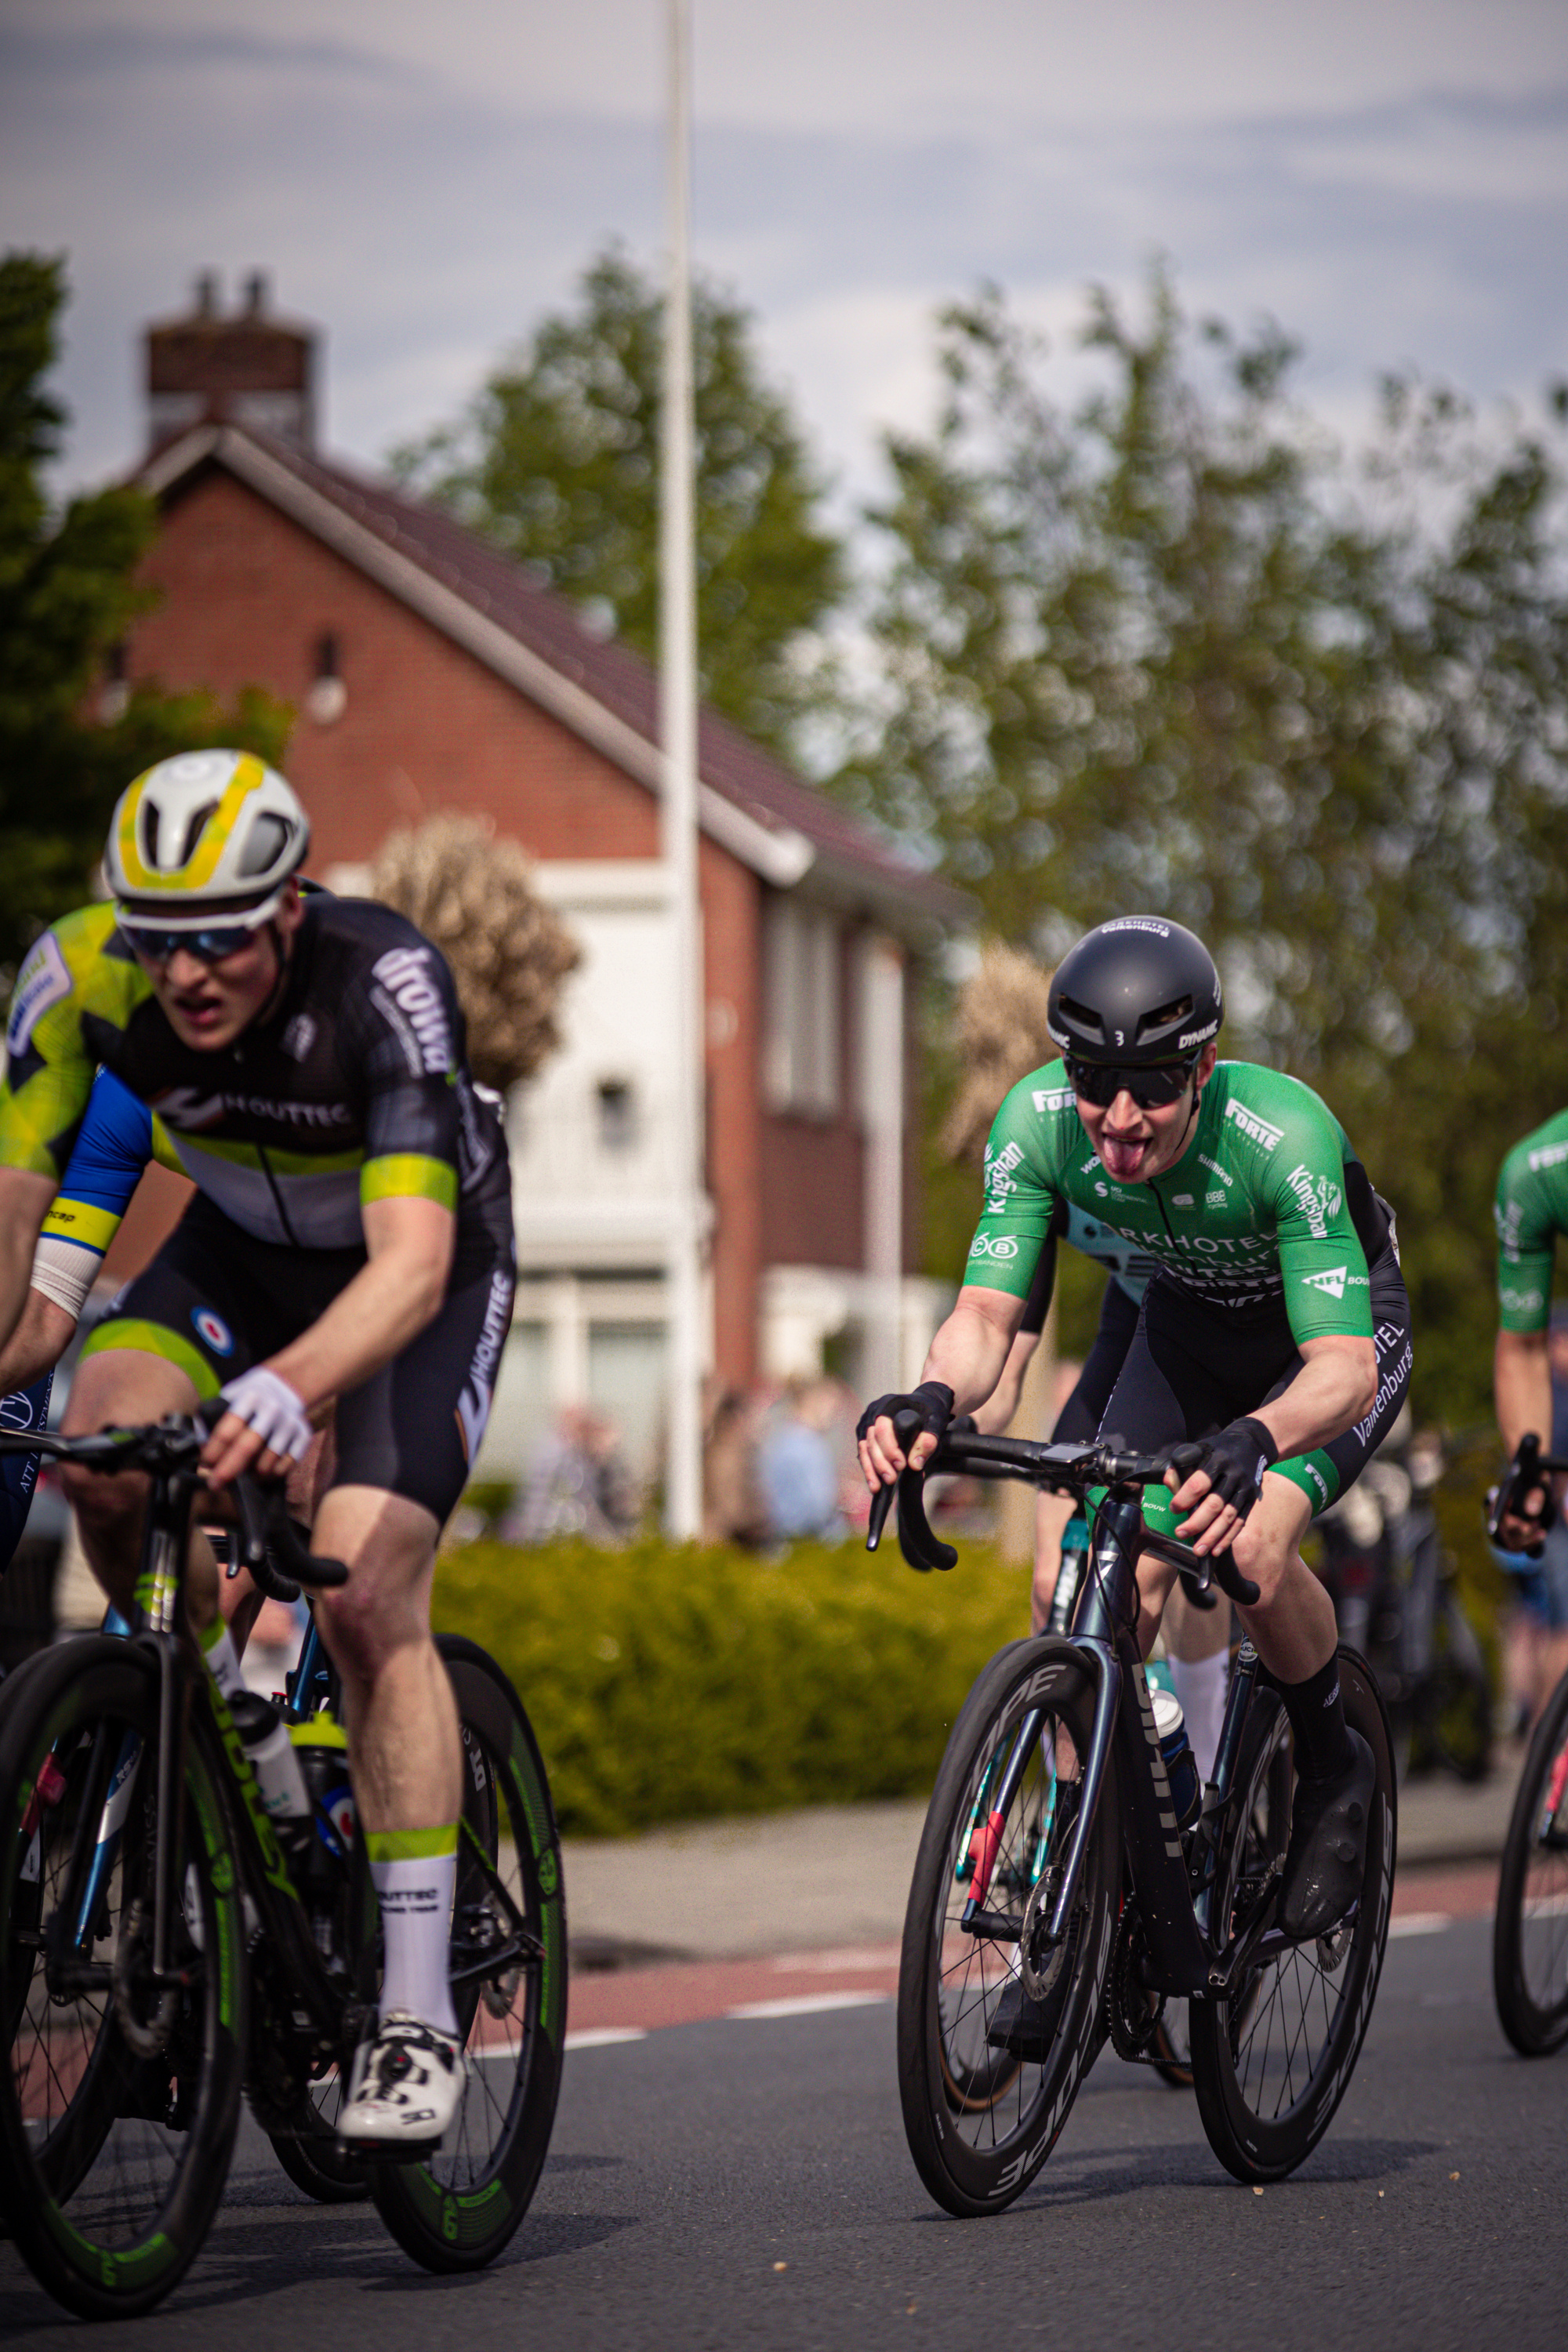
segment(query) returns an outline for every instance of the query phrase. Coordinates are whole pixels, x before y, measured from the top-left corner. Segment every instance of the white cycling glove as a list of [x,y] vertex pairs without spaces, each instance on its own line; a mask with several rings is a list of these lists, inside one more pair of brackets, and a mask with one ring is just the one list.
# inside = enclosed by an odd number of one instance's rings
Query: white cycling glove
[[273,1452],[301,1461],[309,1448],[313,1433],[302,1399],[286,1381],[264,1366],[257,1366],[239,1375],[222,1389],[221,1395],[229,1411],[257,1432]]

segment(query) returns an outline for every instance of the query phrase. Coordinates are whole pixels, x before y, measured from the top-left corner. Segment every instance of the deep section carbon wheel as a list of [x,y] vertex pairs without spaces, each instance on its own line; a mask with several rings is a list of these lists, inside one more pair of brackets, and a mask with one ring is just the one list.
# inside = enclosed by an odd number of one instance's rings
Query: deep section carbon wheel
[[390,2231],[412,2257],[433,2271],[475,2270],[495,2258],[514,2233],[532,2197],[546,2156],[560,2086],[568,1989],[565,1909],[559,1841],[542,1764],[521,1703],[500,1668],[476,1644],[442,1635],[437,1643],[451,1679],[462,1729],[465,1781],[451,1950],[453,1993],[469,2065],[464,2101],[437,2156],[422,2166],[374,2165],[370,2172],[372,2193]]
[[10,2021],[9,2060],[0,2081],[0,2190],[13,2234],[35,2275],[58,2301],[88,2318],[128,2317],[151,2310],[177,2283],[201,2246],[224,2190],[237,2122],[245,2038],[244,1938],[231,1837],[203,1726],[194,1723],[187,1755],[176,1881],[183,1897],[171,1940],[171,1983],[152,1977],[152,1893],[158,1713],[158,1665],[145,1650],[90,1635],[52,1653],[31,1672],[0,1720],[0,2013]]
[[[933,1792],[912,1881],[902,1945],[898,2010],[899,2073],[906,2134],[920,2176],[937,2202],[959,2216],[1003,2210],[1046,2162],[1102,2037],[1102,1990],[1120,1881],[1119,1822],[1113,1769],[1106,1773],[1078,1900],[1064,1944],[1052,1954],[1039,1940],[1077,1813],[1093,1711],[1093,1688],[1084,1665],[1062,1641],[1051,1637],[1008,1645],[981,1674],[953,1728]],[[964,1926],[964,1912],[978,1896],[984,1933]],[[1010,2031],[1017,2047],[998,2046],[990,2036]],[[1028,1997],[1026,1974],[1040,1990]]]
[[1494,1927],[1493,1974],[1499,2017],[1510,2042],[1524,2056],[1546,2055],[1568,2042],[1568,1679],[1565,1675],[1552,1695],[1531,1737],[1505,1842]]
[[[1292,1948],[1247,1972],[1228,2000],[1188,2003],[1194,2083],[1202,2121],[1215,2154],[1234,2177],[1252,2184],[1279,2180],[1294,2171],[1325,2132],[1351,2077],[1371,2013],[1385,1947],[1395,1852],[1396,1801],[1386,1713],[1372,1673],[1356,1653],[1340,1646],[1340,1682],[1347,1724],[1367,1740],[1377,1768],[1361,1895],[1346,1923],[1312,1943]],[[1289,1723],[1274,1695],[1260,1685],[1253,1699],[1237,1769],[1244,1798],[1236,1833],[1218,1859],[1214,1918],[1233,1927],[1289,1843],[1293,1781]]]

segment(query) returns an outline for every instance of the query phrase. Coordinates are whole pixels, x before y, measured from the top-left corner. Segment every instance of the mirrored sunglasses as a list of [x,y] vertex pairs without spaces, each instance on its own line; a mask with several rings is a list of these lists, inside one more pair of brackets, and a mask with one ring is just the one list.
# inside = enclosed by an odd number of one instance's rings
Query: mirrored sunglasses
[[136,953],[149,961],[165,967],[176,952],[183,950],[207,966],[219,962],[254,943],[258,923],[215,925],[197,929],[178,929],[143,925],[120,918],[119,928]]
[[1192,1078],[1196,1066],[1196,1056],[1176,1063],[1138,1066],[1093,1064],[1068,1057],[1066,1062],[1067,1072],[1075,1094],[1097,1107],[1108,1108],[1124,1089],[1141,1108],[1166,1107],[1179,1100]]

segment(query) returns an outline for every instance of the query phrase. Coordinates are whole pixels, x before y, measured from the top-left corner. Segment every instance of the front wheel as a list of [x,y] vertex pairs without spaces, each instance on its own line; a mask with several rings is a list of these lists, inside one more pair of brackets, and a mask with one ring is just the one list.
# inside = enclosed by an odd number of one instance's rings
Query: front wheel
[[[1048,2158],[1101,2039],[1102,1992],[1120,1885],[1119,1819],[1113,1766],[1108,1766],[1089,1841],[1077,1906],[1055,1958],[1039,1946],[1033,1923],[1048,1906],[1077,1818],[1094,1710],[1094,1683],[1079,1656],[1059,1638],[1009,1644],[981,1674],[954,1727],[935,1786],[913,1874],[902,1944],[898,2006],[898,2063],[905,2129],[917,2170],[937,2203],[961,2217],[1001,2211],[1026,2187]],[[1042,1999],[1024,2003],[1020,1948],[1026,1945]],[[991,2042],[1013,2021],[1029,2028],[1015,2050]],[[991,1932],[975,1935],[963,1922],[974,1898]]]
[[168,1979],[154,1979],[152,1963],[159,1686],[156,1661],[143,1649],[90,1635],[47,1654],[7,1705],[0,1735],[0,2014],[10,2021],[9,2062],[0,2078],[0,2198],[20,2250],[39,2282],[64,2305],[88,2318],[130,2317],[150,2311],[178,2282],[200,2248],[222,2196],[238,2118],[245,2034],[244,1932],[230,1828],[220,1791],[221,1759],[195,1719],[187,1750]]
[[1566,1675],[1557,1685],[1534,1729],[1514,1803],[1504,1850],[1494,1927],[1494,1988],[1500,2021],[1513,2047],[1527,2058],[1549,2054],[1568,2041],[1568,1680]]
[[456,1636],[437,1638],[457,1699],[463,1746],[464,1792],[450,1957],[454,2000],[469,2070],[462,2105],[437,2154],[423,2166],[375,2164],[370,2168],[371,2192],[391,2233],[414,2259],[437,2273],[478,2269],[496,2258],[514,2233],[533,2195],[547,2153],[560,2087],[567,1993],[565,1909],[559,1839],[542,1759],[521,1701],[501,1669],[478,1646]]
[[[1252,2184],[1281,2180],[1296,2169],[1323,2135],[1349,2083],[1371,2013],[1385,1948],[1395,1850],[1396,1797],[1386,1714],[1372,1672],[1355,1652],[1341,1644],[1338,1663],[1346,1723],[1369,1743],[1376,1767],[1361,1895],[1346,1922],[1313,1943],[1290,1948],[1247,1972],[1229,2000],[1189,2002],[1193,2082],[1202,2119],[1215,2154],[1236,2178]],[[1271,1693],[1258,1692],[1252,1702],[1238,1769],[1243,1797],[1236,1832],[1218,1861],[1213,1918],[1229,1933],[1272,1863],[1289,1844],[1293,1779],[1289,1720]]]

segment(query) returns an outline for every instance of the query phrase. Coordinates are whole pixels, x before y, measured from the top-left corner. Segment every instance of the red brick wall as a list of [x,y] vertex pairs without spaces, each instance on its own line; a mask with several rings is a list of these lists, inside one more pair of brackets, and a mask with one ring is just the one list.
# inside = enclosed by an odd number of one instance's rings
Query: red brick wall
[[[210,687],[226,698],[247,684],[261,685],[299,709],[287,768],[313,817],[312,867],[370,857],[388,830],[450,806],[489,814],[539,858],[642,856],[657,855],[657,810],[650,793],[241,484],[215,469],[171,501],[144,576],[161,594],[161,606],[137,626],[129,647],[129,677],[159,676],[169,688]],[[318,638],[334,635],[347,700],[342,718],[323,728],[305,713]]]
[[[370,857],[388,830],[450,805],[486,814],[541,859],[647,857],[658,854],[657,806],[649,792],[246,488],[215,470],[171,502],[145,572],[162,601],[137,627],[127,652],[130,677],[158,677],[170,688],[210,687],[226,698],[255,683],[299,708],[287,768],[312,815],[311,869]],[[706,836],[700,856],[710,1022],[707,1174],[715,1206],[713,1249],[717,1370],[725,1381],[746,1385],[755,1375],[762,1214],[760,1175],[760,890],[752,873]],[[318,637],[332,634],[348,700],[342,719],[323,728],[305,713]],[[125,1239],[143,1263],[170,1223],[163,1200],[151,1201]]]

